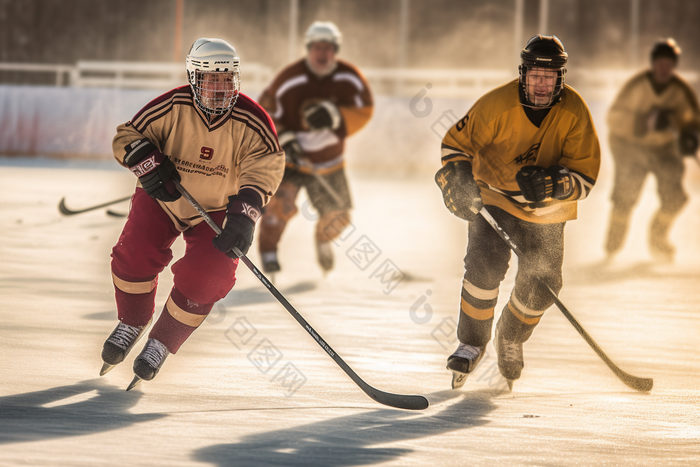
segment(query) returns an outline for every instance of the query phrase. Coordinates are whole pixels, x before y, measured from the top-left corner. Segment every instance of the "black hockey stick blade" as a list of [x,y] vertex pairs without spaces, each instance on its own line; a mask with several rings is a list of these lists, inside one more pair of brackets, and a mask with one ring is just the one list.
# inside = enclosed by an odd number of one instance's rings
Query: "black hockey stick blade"
[[[541,278],[534,276],[542,285],[546,287],[554,299],[555,303],[559,309],[589,345],[603,361],[624,384],[633,389],[640,391],[650,391],[653,386],[653,379],[633,376],[620,369],[605,353],[595,341],[583,328],[573,315],[560,300],[557,295]],[[485,207],[479,212],[482,216],[493,228],[497,233],[515,253],[519,258],[521,255],[521,251],[504,230],[498,224]]]
[[127,214],[125,213],[116,212],[116,211],[109,209],[111,210],[107,210],[106,213],[108,216],[117,217],[124,218],[122,217],[127,217]]
[[[243,262],[268,290],[296,320],[314,339],[318,344],[368,396],[377,402],[392,407],[410,410],[423,410],[429,407],[429,401],[422,395],[404,395],[385,392],[377,389],[368,384],[357,375],[347,364],[308,323],[253,263],[239,251],[235,250]],[[183,196],[198,212],[217,235],[221,233],[221,229],[201,206],[176,179],[174,183]]]
[[61,214],[68,216],[73,215],[79,214],[102,208],[108,206],[131,199],[131,195],[126,197],[115,200],[105,203],[90,207],[79,210],[73,210],[66,207],[65,202],[65,196],[60,200],[58,208]]

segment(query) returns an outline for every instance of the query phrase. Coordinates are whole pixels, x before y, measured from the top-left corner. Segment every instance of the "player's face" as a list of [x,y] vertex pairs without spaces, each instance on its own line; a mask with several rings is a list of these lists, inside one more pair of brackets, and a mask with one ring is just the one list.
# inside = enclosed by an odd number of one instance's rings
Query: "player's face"
[[554,92],[558,76],[558,71],[540,67],[532,67],[528,69],[526,76],[526,90],[528,99],[534,106],[544,106],[549,105]]
[[672,76],[676,66],[676,62],[672,58],[664,57],[660,57],[653,60],[652,65],[652,72],[653,78],[655,82],[660,84],[664,84],[669,82]]
[[201,74],[201,85],[200,83],[202,103],[209,109],[215,109],[224,107],[227,101],[231,99],[234,94],[233,73],[229,72],[210,72]]
[[329,72],[333,66],[335,61],[336,51],[335,45],[327,42],[316,42],[309,45],[308,50],[308,55],[309,63],[314,72],[320,74],[324,74]]

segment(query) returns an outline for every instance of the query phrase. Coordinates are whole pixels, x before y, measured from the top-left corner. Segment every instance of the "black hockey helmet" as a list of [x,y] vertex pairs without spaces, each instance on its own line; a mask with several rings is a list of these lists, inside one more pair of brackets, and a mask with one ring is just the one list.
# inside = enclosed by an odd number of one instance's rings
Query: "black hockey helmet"
[[546,35],[538,34],[529,39],[525,47],[521,52],[521,65],[526,66],[537,66],[549,68],[564,68],[568,60],[568,55],[561,40],[555,35]]
[[657,40],[652,47],[651,52],[651,60],[653,61],[658,58],[671,58],[677,63],[681,53],[681,49],[673,38],[663,38]]
[[[566,69],[565,66],[568,61],[568,55],[561,40],[556,35],[546,35],[538,34],[529,39],[525,47],[521,51],[521,65],[519,66],[521,91],[521,101],[523,105],[535,108],[543,108],[550,107],[559,101],[564,86]],[[527,82],[527,75],[531,69],[536,67],[550,69],[557,72],[557,80],[555,86],[548,103],[537,103],[532,101],[526,88]]]

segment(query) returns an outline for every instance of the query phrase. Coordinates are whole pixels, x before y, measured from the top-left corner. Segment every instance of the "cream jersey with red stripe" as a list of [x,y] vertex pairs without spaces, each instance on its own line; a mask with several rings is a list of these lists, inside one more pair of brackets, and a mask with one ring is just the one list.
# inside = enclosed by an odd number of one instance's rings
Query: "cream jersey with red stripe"
[[[182,86],[162,95],[152,101],[137,113],[131,121],[118,126],[116,135],[113,141],[113,153],[118,162],[124,166],[125,146],[145,136],[174,163],[181,177],[181,183],[206,211],[217,211],[227,209],[228,197],[238,193],[240,189],[249,188],[258,193],[264,206],[280,184],[284,170],[284,154],[279,145],[274,125],[266,112],[256,102],[240,93],[234,107],[224,114],[215,118],[210,122],[207,117],[194,103],[190,86]],[[185,198],[181,198],[174,202],[158,202],[180,231],[203,221],[201,217]]]
[[[373,110],[373,98],[367,81],[358,69],[345,61],[337,60],[335,69],[328,75],[319,77],[310,70],[305,59],[301,59],[282,70],[260,96],[259,102],[271,115],[279,132],[294,131],[306,158],[311,162],[322,165],[328,163],[334,165],[341,164],[345,138],[360,130],[370,120]],[[322,101],[329,101],[338,107],[343,120],[337,130],[328,129],[316,131],[309,131],[304,122],[303,115],[305,109]]]
[[[478,100],[463,118],[452,127],[443,139],[442,150],[442,164],[462,160],[471,161],[474,176],[481,189],[484,204],[496,206],[521,219],[536,223],[557,223],[576,218],[577,214],[577,201],[586,197],[595,183],[600,165],[600,144],[588,107],[578,93],[567,85],[562,91],[561,100],[554,105],[538,127],[528,118],[520,101],[518,79],[491,91]],[[567,167],[573,176],[575,183],[574,193],[566,200],[549,199],[539,203],[526,202],[516,182],[516,175],[521,168],[529,165],[547,167],[561,165]]]
[[[700,108],[694,90],[679,76],[674,74],[668,84],[659,93],[654,90],[650,71],[643,71],[634,76],[623,86],[609,110],[607,121],[610,134],[632,143],[658,147],[674,142],[680,130],[686,127],[700,128]],[[661,111],[668,113],[669,124],[666,128],[657,131],[653,128],[648,128],[651,116]]]

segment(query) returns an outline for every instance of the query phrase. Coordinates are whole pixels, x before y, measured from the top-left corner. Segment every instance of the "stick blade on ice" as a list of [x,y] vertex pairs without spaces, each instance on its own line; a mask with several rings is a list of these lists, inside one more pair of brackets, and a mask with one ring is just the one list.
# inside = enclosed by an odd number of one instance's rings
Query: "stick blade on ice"
[[370,386],[369,389],[362,388],[364,392],[378,403],[396,408],[411,410],[423,410],[429,408],[429,401],[424,396],[416,395],[403,395],[384,392]]
[[131,195],[122,198],[97,205],[93,206],[83,209],[77,210],[73,210],[68,208],[65,203],[65,196],[60,201],[58,207],[60,213],[67,216],[84,213],[87,212],[129,200],[131,199]]

